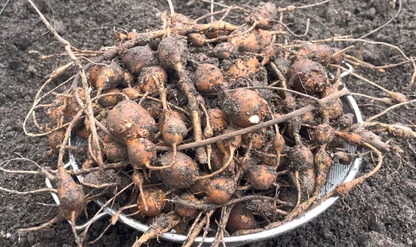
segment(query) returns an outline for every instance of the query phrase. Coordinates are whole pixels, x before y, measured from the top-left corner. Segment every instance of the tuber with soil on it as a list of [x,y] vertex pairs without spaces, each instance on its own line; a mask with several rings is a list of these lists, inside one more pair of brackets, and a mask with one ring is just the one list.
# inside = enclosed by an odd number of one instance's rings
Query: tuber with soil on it
[[[168,77],[166,70],[163,67],[159,66],[151,66],[149,67],[144,67],[138,78],[136,89],[147,95],[154,95],[158,93],[159,93],[159,88],[158,83],[163,83],[164,85],[167,81]],[[156,77],[159,81],[160,82],[156,81],[154,77]]]
[[219,204],[223,204],[227,203],[234,194],[236,190],[236,186],[234,180],[230,178],[224,177],[217,177],[213,179],[212,179],[208,185],[206,190],[207,196],[207,200],[214,203]]
[[223,81],[224,80],[223,75],[220,69],[214,65],[210,64],[199,64],[194,76],[195,78],[195,82],[196,88],[198,92],[205,93],[213,93],[219,91],[220,88]]
[[159,189],[150,189],[146,190],[143,190],[143,195],[140,195],[137,201],[137,204],[140,211],[143,215],[148,216],[156,216],[161,213],[163,209],[165,206],[166,201],[165,200],[165,196],[163,191]]
[[124,100],[116,105],[113,109],[109,111],[106,122],[106,126],[111,135],[118,140],[126,143],[129,139],[144,138],[151,138],[154,136],[156,129],[156,125],[155,121],[143,107],[133,101],[129,100]]
[[265,119],[267,112],[267,103],[257,92],[247,89],[243,89],[239,88],[225,97],[223,104],[223,109],[226,115],[231,121],[233,123],[239,127],[248,127],[257,124],[261,122]]
[[168,168],[161,170],[160,173],[163,183],[170,188],[175,189],[182,189],[187,188],[194,183],[195,179],[199,173],[199,169],[197,165],[194,160],[184,153],[178,152],[176,154],[172,152],[168,152],[159,157],[158,161],[162,167],[168,167]]

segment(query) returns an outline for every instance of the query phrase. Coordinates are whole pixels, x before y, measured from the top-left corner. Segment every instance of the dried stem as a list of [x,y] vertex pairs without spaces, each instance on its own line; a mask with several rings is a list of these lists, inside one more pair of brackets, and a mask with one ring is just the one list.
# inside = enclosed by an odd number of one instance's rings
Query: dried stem
[[380,30],[389,24],[395,19],[397,18],[400,13],[402,9],[402,0],[398,0],[399,2],[399,8],[395,15],[392,18],[382,25],[366,34],[361,36],[360,39],[366,38],[367,37],[376,32]]
[[[383,87],[371,81],[370,80],[363,77],[353,72],[350,72],[350,76],[351,75],[361,80],[366,82],[375,87],[376,87],[381,90],[387,93],[390,93],[391,91],[386,89]],[[348,71],[348,69],[346,69],[338,65],[334,65],[330,64],[329,66],[341,69],[345,71]]]
[[47,192],[52,193],[58,194],[57,193],[57,189],[51,188],[44,188],[35,190],[27,191],[22,192],[22,191],[13,190],[1,187],[0,186],[0,191],[2,191],[15,194],[22,195],[34,194]]
[[412,62],[413,68],[413,72],[410,83],[408,85],[405,89],[411,89],[414,84],[416,77],[416,65],[414,57],[411,57],[410,60],[411,64]]
[[[355,66],[361,66],[377,70],[382,69],[386,69],[403,65],[407,64],[411,61],[404,61],[394,64],[390,64],[379,66],[374,66],[374,65],[363,61],[356,57],[345,54],[344,57],[346,58],[345,60],[349,63],[353,64]],[[353,60],[355,61],[352,61]]]
[[[316,101],[320,101],[321,100],[317,98],[310,95],[306,94],[293,90],[285,88],[277,87],[267,86],[261,87],[263,86],[254,86],[250,87],[241,87],[239,88],[254,89],[266,89],[278,91],[282,91],[291,93],[302,96],[303,97]],[[226,90],[229,91],[234,91],[237,89],[229,89],[231,90]]]
[[[282,116],[250,127],[245,128],[221,135],[203,140],[181,145],[177,147],[177,150],[181,150],[199,147],[204,146],[228,139],[237,136],[242,135],[256,131],[260,129],[266,128],[280,123],[285,122],[295,117],[300,116],[310,111],[317,109],[320,106],[309,105],[302,108],[289,113]],[[324,98],[320,100],[320,104],[325,104],[339,98],[349,94],[348,90],[343,89]],[[157,146],[157,150],[162,151],[167,151],[172,150],[172,147],[168,146]]]
[[365,94],[357,93],[351,93],[352,96],[355,96],[362,97],[377,101],[387,104],[388,104],[390,103],[386,101],[388,100],[391,101],[391,99],[389,98],[379,98],[371,96]]
[[411,100],[406,102],[404,102],[397,104],[385,109],[385,110],[380,113],[375,115],[371,117],[364,121],[366,122],[370,122],[376,119],[390,111],[396,108],[401,106],[406,105],[413,103],[415,103],[416,102],[416,98],[415,100]]
[[348,36],[340,36],[338,37],[334,37],[326,39],[318,40],[314,40],[310,42],[314,43],[331,42],[361,42],[369,44],[377,45],[381,45],[389,47],[398,51],[406,60],[410,61],[410,59],[399,47],[388,43],[382,42],[373,41],[364,39],[357,39],[351,38]]
[[210,229],[210,219],[212,215],[212,214],[216,211],[212,210],[207,213],[206,214],[206,219],[207,219],[203,235],[202,234],[202,238],[201,241],[197,247],[201,247],[204,242],[205,239]]
[[[67,171],[68,174],[73,175],[80,175],[93,172],[95,171],[99,171],[101,169],[98,167],[94,167],[92,168],[76,170],[71,170]],[[123,168],[125,167],[129,164],[125,162],[121,162],[117,163],[105,164],[104,169],[105,170]]]
[[212,203],[196,203],[181,199],[178,197],[172,198],[174,199],[166,200],[176,204],[178,204],[206,211],[213,210],[226,206],[233,205],[237,203],[252,200],[266,200],[270,201],[270,200],[274,201],[279,204],[285,206],[293,207],[294,205],[288,202],[280,200],[279,199],[267,196],[257,195],[250,195],[239,198],[237,198],[233,199],[226,203],[222,205],[220,205]]
[[278,10],[279,12],[292,11],[296,9],[303,9],[319,6],[329,2],[331,0],[324,0],[326,1],[318,2],[313,4],[301,6],[289,6],[285,8],[279,8]]
[[175,11],[174,13],[174,9],[173,4],[171,0],[167,0],[169,7],[171,16],[172,15],[174,15]]
[[73,76],[57,86],[42,96],[40,97],[38,96],[43,89],[43,87],[47,84],[51,82],[46,81],[38,91],[37,96],[35,97],[33,105],[26,116],[23,123],[23,129],[25,134],[31,137],[38,137],[47,135],[68,125],[69,123],[65,125],[58,126],[58,127],[43,133],[36,133],[38,134],[28,132],[26,127],[27,123],[28,120],[31,114],[34,115],[36,109],[40,101],[48,95],[67,83],[75,77],[76,76]]
[[[71,49],[71,44],[66,40],[61,37],[51,25],[32,1],[28,0],[29,2],[36,11],[48,29],[57,39],[61,43],[65,46],[65,49],[73,62],[78,68],[78,73],[81,77],[82,84],[85,94],[86,105],[85,112],[86,115],[89,120],[90,125],[89,127],[92,135],[92,139],[94,147],[95,156],[97,159],[95,160],[102,169],[103,163],[101,149],[99,142],[93,114],[92,104],[89,93],[88,94],[89,88],[85,72],[81,63],[74,54]],[[78,102],[82,108],[84,104],[81,102],[83,101],[78,101]],[[77,95],[77,91],[75,86],[74,91],[75,96]],[[61,165],[58,159],[58,167]],[[67,142],[63,142],[64,145]],[[64,149],[62,147],[60,151]],[[67,131],[68,133],[69,127]]]
[[10,0],[7,0],[6,2],[0,11],[0,15],[1,15],[8,4]]
[[[173,108],[182,112],[188,116],[190,116],[189,112],[188,112],[184,109],[180,107],[169,102],[166,102],[169,107]],[[147,95],[146,99],[161,103],[163,102],[159,99],[148,96]],[[138,94],[133,95],[133,98],[131,99],[139,99],[137,98],[142,97],[145,95],[143,94],[138,93]]]
[[47,228],[61,220],[62,218],[59,214],[52,219],[47,222],[44,223],[36,227],[35,227],[20,229],[17,231],[20,233],[30,232],[37,231]]
[[[117,196],[124,192],[126,190],[131,186],[134,184],[132,183],[131,183],[125,187],[115,194],[113,197],[106,201],[96,213],[93,218],[97,217],[102,210],[106,207],[113,201],[115,200]],[[90,222],[81,234],[81,239],[85,239],[86,237],[87,231],[88,233],[89,228],[94,221],[92,220],[90,220]]]
[[[186,242],[181,246],[184,247],[191,247],[195,240],[198,235],[208,220],[207,217],[205,217],[200,221],[198,222],[199,219],[197,218],[194,223],[193,228],[190,229],[188,234],[187,237]],[[199,213],[202,214],[202,213],[203,212]]]
[[214,172],[210,174],[203,176],[201,176],[195,177],[194,181],[198,180],[210,178],[218,174],[219,174],[228,168],[232,162],[233,161],[235,148],[231,147],[230,148],[230,152],[228,160],[226,162],[221,168]]
[[[176,69],[180,79],[179,81],[179,85],[182,91],[186,96],[188,100],[188,104],[191,115],[192,126],[193,128],[193,133],[195,142],[199,142],[203,141],[203,136],[201,119],[199,113],[199,105],[196,95],[198,95],[194,86],[187,74],[183,69]],[[197,154],[197,158],[200,163],[205,164],[208,162],[207,153],[203,147],[204,145],[199,145],[196,149]]]
[[306,24],[305,32],[304,33],[299,35],[293,32],[287,25],[280,21],[273,21],[277,23],[278,23],[286,29],[289,33],[295,37],[303,37],[307,35],[309,31],[310,22],[310,18],[308,18]]
[[329,197],[327,196],[333,194],[337,193],[342,196],[347,194],[352,188],[361,183],[366,179],[372,176],[380,169],[383,162],[383,156],[381,152],[373,146],[368,143],[364,142],[361,144],[373,150],[377,155],[378,157],[378,162],[376,166],[371,171],[360,177],[353,179],[355,180],[338,185],[336,189],[332,193],[328,193],[325,197]]
[[200,17],[194,20],[195,24],[196,23],[199,21],[212,16],[225,13],[230,11],[231,10],[241,10],[247,13],[251,12],[251,11],[238,6],[231,6],[227,8],[222,10],[207,14]]

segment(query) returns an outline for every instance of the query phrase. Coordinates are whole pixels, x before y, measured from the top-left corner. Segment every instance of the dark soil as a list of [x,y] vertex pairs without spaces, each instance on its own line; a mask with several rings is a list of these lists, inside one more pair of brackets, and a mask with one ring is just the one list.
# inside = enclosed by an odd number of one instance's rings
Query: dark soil
[[[312,222],[289,233],[258,244],[265,246],[416,246],[416,220],[415,211],[416,189],[415,150],[416,142],[392,138],[391,143],[402,145],[402,158],[410,163],[401,162],[396,155],[385,154],[385,163],[380,172],[357,188]],[[45,157],[48,147],[46,138],[29,138],[22,132],[22,122],[30,107],[37,90],[43,83],[44,77],[60,65],[69,61],[68,57],[58,55],[42,61],[41,55],[59,54],[64,51],[63,47],[49,34],[38,16],[26,1],[10,1],[0,16],[0,120],[0,161],[22,156],[35,161],[40,165],[54,167],[56,160]],[[75,1],[37,0],[35,2],[61,35],[77,48],[93,50],[112,45],[112,28],[119,27],[128,30],[135,29],[140,32],[161,27],[160,12],[168,10],[166,1],[136,1],[128,0],[106,1]],[[397,12],[398,6],[392,8],[388,0],[376,1],[361,1],[346,0],[332,2],[322,6],[284,14],[284,22],[297,33],[304,33],[306,18],[312,18],[308,39],[318,39],[340,35],[359,37],[387,21]],[[49,194],[22,196],[0,192],[0,246],[74,246],[74,240],[68,222],[62,222],[46,230],[22,235],[16,234],[19,228],[35,225],[53,218],[58,212]],[[368,37],[373,40],[391,43],[401,48],[409,56],[416,56],[416,0],[403,0],[403,10],[399,17],[382,30]],[[381,72],[368,70],[357,71],[391,90],[402,91],[410,80],[410,64]],[[117,223],[94,246],[131,246],[139,233]],[[22,191],[44,187],[44,178],[25,175],[11,175],[1,173],[0,186]],[[363,57],[365,61],[378,65],[398,62],[403,60],[397,52],[385,47],[367,45]],[[197,17],[209,11],[209,5],[200,1],[177,1],[173,2],[177,12]],[[400,122],[408,124],[416,121],[414,106],[400,108],[388,114],[380,120],[391,123]],[[382,97],[381,92],[357,80],[350,79],[348,85],[353,90]],[[381,106],[360,98],[359,102],[364,116],[371,116],[381,111]],[[7,167],[15,169],[36,170],[35,166],[27,162],[13,162]],[[91,239],[96,238],[107,224],[104,220],[90,228]],[[307,0],[277,1],[280,7],[305,4],[315,2]],[[362,170],[367,171],[373,167],[371,160],[365,159]],[[151,246],[169,246],[170,244],[153,241]],[[361,44],[357,43],[355,48],[349,54],[356,54]],[[228,0],[221,2],[228,5],[240,3]],[[337,43],[333,46],[346,47],[348,43]],[[408,98],[412,97],[413,91],[404,91]],[[250,6],[257,5],[256,0],[250,2]],[[230,21],[236,20],[236,15],[232,14]],[[1,7],[7,1],[1,0]]]

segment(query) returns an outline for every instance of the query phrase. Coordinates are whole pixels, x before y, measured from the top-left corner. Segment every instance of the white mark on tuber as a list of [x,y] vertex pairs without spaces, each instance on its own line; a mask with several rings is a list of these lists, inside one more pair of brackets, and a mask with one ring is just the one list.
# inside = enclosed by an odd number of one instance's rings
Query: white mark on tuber
[[260,117],[258,115],[254,115],[250,117],[249,120],[251,123],[255,123],[256,124],[260,122]]

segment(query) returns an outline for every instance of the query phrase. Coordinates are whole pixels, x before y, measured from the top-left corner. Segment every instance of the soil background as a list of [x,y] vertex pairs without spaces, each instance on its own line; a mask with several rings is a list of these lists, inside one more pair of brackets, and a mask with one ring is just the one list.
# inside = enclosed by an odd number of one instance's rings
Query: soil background
[[[386,153],[383,167],[376,175],[361,185],[317,218],[304,226],[281,236],[252,245],[257,246],[416,246],[416,220],[415,203],[416,197],[415,142],[395,138],[390,143],[401,145],[403,150],[402,157],[407,162],[401,162],[397,156]],[[55,159],[47,158],[45,154],[48,148],[46,138],[30,138],[23,133],[22,122],[31,105],[38,88],[43,84],[45,76],[64,63],[69,61],[68,57],[58,56],[42,60],[39,56],[62,53],[64,49],[48,32],[27,1],[9,1],[0,18],[0,162],[20,155],[37,162],[41,166],[55,166]],[[128,30],[135,29],[140,32],[161,27],[160,11],[168,11],[168,4],[164,1],[134,1],[130,0],[98,1],[93,0],[79,1],[35,0],[36,4],[61,35],[77,48],[93,50],[112,45],[112,28],[119,27]],[[394,9],[387,0],[345,0],[331,2],[321,6],[284,14],[284,22],[298,34],[303,34],[307,18],[311,19],[309,34],[303,40],[325,38],[341,35],[359,37],[384,23],[398,11],[398,5]],[[17,235],[17,229],[35,225],[53,218],[58,212],[49,194],[22,196],[0,192],[0,246],[74,246],[73,236],[67,222],[62,222],[39,232]],[[398,46],[409,56],[416,57],[416,0],[403,0],[403,9],[398,18],[385,28],[372,35],[368,39],[391,43]],[[411,65],[405,65],[382,72],[362,69],[357,71],[390,90],[402,91],[410,100],[414,95],[413,91],[403,91],[411,79]],[[94,246],[131,246],[139,233],[117,223]],[[40,177],[24,175],[11,175],[1,173],[0,186],[22,191],[44,187],[44,180]],[[385,47],[368,45],[363,56],[364,61],[379,65],[403,61],[398,52]],[[175,0],[174,4],[176,12],[195,17],[209,12],[209,4],[197,0],[189,1]],[[415,107],[399,108],[379,120],[386,122],[412,124],[416,122]],[[383,97],[381,92],[355,79],[349,79],[348,86],[350,90]],[[364,117],[374,115],[382,110],[382,105],[373,103],[366,99],[358,98]],[[282,0],[275,3],[280,7],[309,4],[315,1],[299,0]],[[7,168],[31,170],[37,168],[28,162],[12,162]],[[97,237],[106,225],[105,220],[93,225],[90,231],[91,238]],[[370,159],[365,159],[361,171],[368,171],[374,166]],[[150,246],[176,246],[169,243],[152,241]],[[355,49],[350,50],[348,54],[356,54],[362,44],[356,43]],[[240,1],[219,1],[227,5],[239,5]],[[231,13],[229,21],[242,20],[235,13]],[[249,8],[259,3],[255,0],[243,4]],[[338,47],[347,47],[351,43],[332,43]],[[6,0],[0,0],[0,7],[4,6]],[[216,11],[222,7],[216,6]]]

